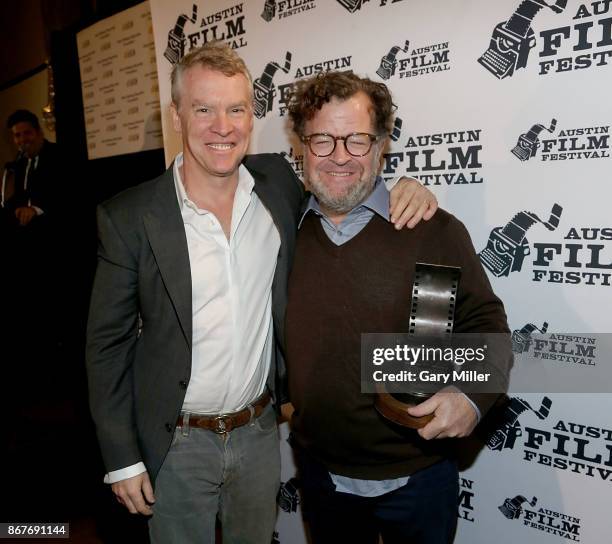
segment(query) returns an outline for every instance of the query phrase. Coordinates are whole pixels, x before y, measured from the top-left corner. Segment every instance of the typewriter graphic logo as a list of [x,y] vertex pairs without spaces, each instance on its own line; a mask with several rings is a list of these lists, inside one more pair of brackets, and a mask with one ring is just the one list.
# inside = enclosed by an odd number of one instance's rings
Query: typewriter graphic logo
[[549,127],[539,124],[533,125],[529,131],[520,135],[516,146],[511,150],[514,155],[522,161],[526,161],[535,156],[540,145],[539,136],[542,131],[548,131],[549,133],[553,133],[556,127],[557,120],[553,118]]
[[537,498],[534,496],[530,502],[525,496],[518,495],[513,498],[507,498],[502,505],[501,504],[498,508],[505,517],[509,519],[518,519],[523,511],[522,505],[527,502],[531,507],[535,506],[537,502]]
[[409,51],[409,41],[406,39],[404,47],[398,46],[393,46],[386,55],[381,58],[380,65],[376,72],[383,80],[387,80],[395,74],[397,65],[396,57],[400,50],[405,53]]
[[191,17],[185,14],[180,14],[177,18],[174,28],[169,31],[167,45],[164,56],[171,64],[175,64],[184,56],[185,50],[185,37],[184,28],[187,22],[195,23],[197,19],[197,15],[198,9],[196,4],[193,4]]
[[284,512],[293,513],[297,511],[298,506],[300,503],[299,489],[300,483],[298,479],[294,477],[287,481],[281,484],[277,497],[277,504]]
[[548,323],[544,322],[541,329],[531,323],[527,324],[519,330],[519,329],[514,330],[511,337],[512,349],[513,352],[519,354],[527,352],[531,344],[531,336],[534,332],[536,333],[543,334],[547,331]]
[[527,211],[522,211],[517,214],[503,227],[496,227],[491,231],[486,247],[478,254],[482,263],[495,277],[507,276],[512,272],[521,270],[524,258],[531,253],[526,234],[528,229],[535,223],[542,223],[548,230],[553,231],[558,227],[562,211],[562,207],[558,204],[554,204],[548,221],[543,221],[534,213]]
[[336,1],[351,13],[360,10],[363,4],[370,0],[338,0]]
[[262,12],[261,16],[266,22],[270,22],[274,18],[276,14],[276,0],[266,0],[264,6],[263,12]]
[[253,85],[254,89],[254,114],[256,118],[261,119],[265,117],[267,113],[272,110],[274,98],[276,94],[276,89],[273,83],[273,78],[278,69],[281,69],[284,73],[288,73],[291,67],[292,53],[286,52],[285,63],[282,67],[276,62],[272,61],[267,64],[262,75],[254,81]]
[[526,67],[529,54],[536,44],[535,35],[531,25],[536,14],[542,9],[547,7],[557,14],[562,12],[567,4],[567,0],[523,0],[509,19],[498,24],[493,31],[489,47],[478,60],[480,64],[496,77],[502,79],[512,76],[516,70]]
[[529,411],[533,412],[541,421],[548,417],[552,403],[549,397],[543,397],[540,407],[536,410],[530,406],[528,402],[518,397],[512,397],[503,412],[496,429],[490,433],[487,439],[486,445],[490,450],[497,451],[501,451],[505,449],[513,449],[516,443],[516,439],[522,435],[522,429],[518,420],[522,413]]

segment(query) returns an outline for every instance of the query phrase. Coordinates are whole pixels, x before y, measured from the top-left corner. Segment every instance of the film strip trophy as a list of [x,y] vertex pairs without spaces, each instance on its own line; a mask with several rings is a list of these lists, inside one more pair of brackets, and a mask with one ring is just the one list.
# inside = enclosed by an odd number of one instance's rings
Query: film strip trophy
[[277,62],[269,62],[266,66],[262,75],[254,81],[253,85],[254,89],[254,116],[259,119],[265,117],[266,113],[272,110],[273,101],[276,91],[273,82],[273,78],[277,70],[281,69],[284,73],[288,73],[291,67],[292,54],[287,51],[284,66],[279,65]]
[[554,204],[548,221],[544,222],[537,215],[527,211],[522,211],[517,214],[503,227],[496,227],[490,233],[486,248],[479,255],[482,264],[497,277],[508,276],[510,272],[521,270],[524,257],[531,253],[526,236],[527,230],[535,223],[542,223],[548,230],[553,231],[558,227],[562,209],[559,204]]
[[477,61],[499,79],[511,77],[516,69],[525,68],[530,50],[535,47],[535,35],[531,25],[533,19],[538,12],[545,7],[552,9],[555,13],[560,13],[566,8],[567,0],[556,0],[549,2],[545,0],[523,0],[510,18],[506,21],[499,23],[494,30],[487,50]]
[[[447,338],[451,336],[454,323],[455,304],[461,272],[461,268],[423,263],[417,263],[412,292],[412,304],[410,316],[409,334],[422,336]],[[409,392],[390,394],[379,382],[376,386],[377,392],[375,402],[375,406],[379,413],[389,420],[397,424],[415,429],[423,427],[434,418],[433,414],[421,417],[415,417],[406,412],[408,408],[426,400],[432,393],[430,388],[424,387],[422,383],[414,382]]]

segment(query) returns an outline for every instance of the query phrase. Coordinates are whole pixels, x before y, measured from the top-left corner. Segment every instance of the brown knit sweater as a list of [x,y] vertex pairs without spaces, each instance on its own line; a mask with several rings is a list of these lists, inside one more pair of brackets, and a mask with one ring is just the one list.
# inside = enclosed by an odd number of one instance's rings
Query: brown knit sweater
[[[373,395],[360,393],[360,333],[408,332],[411,292],[416,262],[460,266],[462,271],[455,316],[455,332],[509,332],[502,303],[493,293],[463,224],[447,212],[440,209],[430,221],[420,223],[415,229],[396,231],[392,225],[376,214],[364,229],[348,242],[338,247],[330,241],[315,214],[309,214],[304,220],[297,239],[296,254],[289,284],[286,329],[289,394],[295,409],[292,425],[297,443],[326,465],[331,472],[359,479],[388,479],[408,475],[444,457],[444,441],[424,441],[413,431],[389,423],[375,411]],[[472,397],[484,414],[494,397]]]

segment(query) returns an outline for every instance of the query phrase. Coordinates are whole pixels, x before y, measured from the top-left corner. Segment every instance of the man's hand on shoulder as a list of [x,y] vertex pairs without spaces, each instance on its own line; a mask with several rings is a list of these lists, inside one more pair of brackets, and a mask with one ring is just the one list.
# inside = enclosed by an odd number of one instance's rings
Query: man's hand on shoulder
[[434,413],[434,418],[426,425],[418,430],[419,435],[426,440],[451,437],[455,438],[466,437],[472,432],[478,421],[478,417],[476,411],[464,394],[454,387],[449,387],[440,391],[422,403],[408,409],[408,413],[415,417],[420,417]]
[[438,203],[434,194],[413,178],[402,177],[395,185],[390,192],[390,213],[391,221],[398,230],[404,227],[412,228],[418,224],[422,219],[426,221],[433,217],[438,207]]
[[147,471],[142,473],[112,484],[111,488],[118,501],[126,507],[130,513],[135,514],[152,515],[152,510],[151,506],[155,501],[153,490]]

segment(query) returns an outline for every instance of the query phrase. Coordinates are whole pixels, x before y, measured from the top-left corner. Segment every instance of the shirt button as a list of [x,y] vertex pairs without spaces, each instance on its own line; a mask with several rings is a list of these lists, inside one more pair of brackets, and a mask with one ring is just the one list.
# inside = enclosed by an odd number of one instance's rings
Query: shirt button
[[174,426],[172,424],[168,423],[166,423],[165,426],[166,431],[171,432],[174,430]]
[[186,389],[188,384],[187,381],[181,380],[179,383],[180,388],[185,389]]

